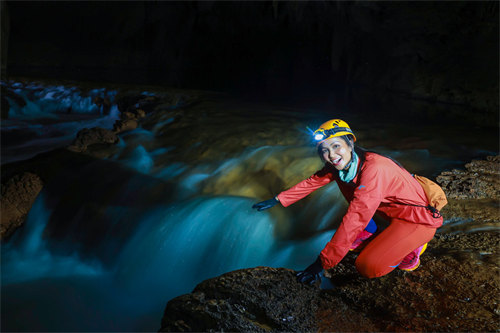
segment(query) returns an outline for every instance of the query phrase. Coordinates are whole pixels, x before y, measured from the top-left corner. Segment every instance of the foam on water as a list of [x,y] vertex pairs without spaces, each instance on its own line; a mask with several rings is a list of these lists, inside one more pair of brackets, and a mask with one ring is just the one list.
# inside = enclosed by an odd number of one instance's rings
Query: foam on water
[[98,262],[92,265],[82,262],[78,256],[74,254],[67,256],[58,256],[51,253],[46,247],[47,240],[43,238],[43,232],[48,220],[51,215],[51,211],[46,208],[45,199],[45,193],[41,192],[38,196],[32,208],[22,231],[15,234],[8,244],[2,247],[2,285],[5,286],[14,283],[18,283],[43,278],[57,278],[69,276],[101,275],[103,271]]
[[[46,86],[31,84],[25,84],[2,80],[2,85],[17,94],[27,103],[22,108],[14,99],[7,97],[10,105],[9,118],[1,122],[2,140],[2,164],[29,158],[39,153],[60,147],[67,146],[74,140],[78,131],[85,128],[101,127],[111,129],[119,114],[117,107],[113,102],[117,91],[109,91],[104,88],[91,90],[84,95],[76,87],[54,86]],[[109,99],[112,104],[107,115],[103,115],[103,105],[100,109],[93,102],[93,98],[97,96]]]

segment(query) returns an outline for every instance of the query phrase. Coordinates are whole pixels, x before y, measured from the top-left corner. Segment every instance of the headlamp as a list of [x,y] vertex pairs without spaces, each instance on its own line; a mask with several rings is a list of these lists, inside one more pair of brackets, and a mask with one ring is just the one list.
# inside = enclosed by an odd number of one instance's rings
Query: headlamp
[[343,132],[347,132],[352,133],[351,129],[347,127],[340,127],[336,126],[336,127],[330,129],[324,130],[326,129],[321,128],[317,130],[313,133],[313,136],[316,141],[321,141],[326,139],[330,137],[334,137],[336,133]]
[[322,133],[318,133],[314,135],[314,139],[317,141],[323,140],[325,137],[326,136]]

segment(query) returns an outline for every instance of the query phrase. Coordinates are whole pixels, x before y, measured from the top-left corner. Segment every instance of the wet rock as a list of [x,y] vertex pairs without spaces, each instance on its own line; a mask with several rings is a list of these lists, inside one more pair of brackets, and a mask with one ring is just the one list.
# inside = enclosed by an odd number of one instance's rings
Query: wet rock
[[104,99],[103,98],[99,96],[95,96],[92,101],[93,101],[94,104],[99,108],[101,108],[104,103]]
[[120,92],[122,93],[118,93],[115,97],[115,101],[120,112],[126,112],[129,108],[129,107],[133,106],[146,97],[146,96],[143,95],[139,93],[133,92]]
[[483,199],[485,198],[500,199],[500,156],[489,156],[484,160],[475,160],[465,165],[466,170],[459,170],[455,169],[451,171],[442,172],[440,176],[438,176],[436,180],[441,186],[449,199]]
[[476,251],[494,253],[499,252],[500,246],[500,236],[498,232],[491,231],[489,232],[463,233],[457,234],[444,233],[442,234],[436,234],[432,241],[429,244],[431,251],[436,251],[447,250]]
[[260,267],[231,272],[200,283],[191,294],[180,296],[167,303],[160,332],[181,331],[187,332],[198,331],[301,331],[331,332],[336,331],[381,331],[385,332],[420,331],[445,331],[449,332],[466,331],[500,331],[500,284],[499,275],[500,233],[496,231],[465,234],[438,234],[429,244],[428,250],[421,256],[421,264],[417,270],[408,272],[397,269],[384,277],[373,279],[366,279],[359,274],[353,264],[358,255],[351,252],[334,268],[329,271],[334,288],[319,291],[317,286],[306,286],[296,283],[293,270]]
[[139,108],[136,112],[137,116],[137,118],[142,118],[146,116],[146,112],[144,110],[140,109]]
[[27,105],[27,104],[23,97],[14,92],[2,85],[1,88],[1,119],[6,119],[8,118],[8,114],[11,106],[9,101],[7,97],[13,102],[17,104],[21,109]]
[[136,118],[136,115],[134,113],[130,112],[125,112],[120,114],[120,119],[124,121],[134,119]]
[[[446,229],[447,232],[459,231],[464,232],[478,227],[483,229],[488,227],[492,228],[499,225],[500,221],[500,212],[497,199],[469,199],[465,200],[455,199],[450,199],[445,207],[440,211],[445,220],[445,225],[440,229]],[[466,224],[459,222],[470,221]],[[457,222],[456,226],[452,223]]]
[[112,103],[109,97],[107,97],[103,99],[103,104],[106,106],[110,107],[112,104]]
[[[500,156],[489,156],[484,160],[474,160],[465,165],[465,170],[461,170],[455,169],[451,171],[442,172],[436,180],[442,187],[448,198],[448,204],[441,211],[446,223],[442,228],[448,232],[459,231],[467,231],[468,228],[473,229],[479,227],[483,229],[497,227],[500,222],[500,211],[498,208],[498,200],[500,197]],[[452,222],[465,222],[469,222],[461,227],[458,223],[455,227]]]
[[329,322],[326,326],[340,331],[371,330],[376,329],[362,314],[358,314],[347,308],[340,298],[329,295],[325,296],[332,302],[328,306],[344,320],[330,321],[329,313],[322,311],[319,307],[320,303],[325,303],[320,292],[318,283],[314,286],[305,286],[296,282],[294,271],[282,268],[257,267],[235,271],[200,283],[191,294],[180,296],[168,302],[163,316],[160,332],[240,331],[247,332],[296,332],[319,331],[317,316],[318,312],[322,321]]
[[136,129],[138,125],[137,119],[133,118],[134,119],[121,120],[117,120],[113,126],[113,132],[115,133],[119,133],[128,131]]
[[354,267],[355,254],[349,253],[339,265],[330,271],[335,289],[325,292],[340,296],[352,307],[368,315],[370,319],[384,331],[498,331],[500,327],[499,323],[500,307],[498,300],[500,293],[498,276],[499,272],[500,236],[499,232],[480,232],[472,234],[439,234],[430,242],[428,250],[422,255],[420,267],[416,271],[406,272],[398,269],[383,277],[375,279],[366,279],[359,275]]
[[98,144],[115,144],[119,142],[119,138],[117,137],[115,133],[109,130],[96,127],[91,129],[84,128],[77,133],[77,138],[73,142],[67,149],[74,152],[82,152],[86,150],[89,145]]
[[17,104],[18,104],[19,108],[22,108],[27,105],[27,104],[23,97],[18,94],[15,92],[9,89],[8,89],[2,85],[1,87],[1,91],[2,95],[9,98]]
[[9,235],[26,220],[27,215],[37,196],[43,187],[43,183],[37,175],[27,172],[15,176],[6,181],[2,186],[0,203],[1,207],[0,239],[4,239]]
[[109,97],[103,98],[99,96],[96,96],[93,98],[93,102],[98,108],[102,108],[102,114],[105,115],[109,115],[111,106],[112,105],[111,101]]

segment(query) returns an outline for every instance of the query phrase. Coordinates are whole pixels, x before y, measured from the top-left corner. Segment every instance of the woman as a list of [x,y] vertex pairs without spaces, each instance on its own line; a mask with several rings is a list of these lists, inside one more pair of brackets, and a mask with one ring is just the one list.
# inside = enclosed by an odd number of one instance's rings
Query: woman
[[[349,250],[360,251],[355,263],[357,270],[367,278],[379,277],[389,273],[396,268],[409,271],[416,269],[420,263],[420,255],[425,251],[427,244],[433,237],[437,228],[442,225],[443,219],[437,211],[431,208],[423,188],[417,180],[396,161],[389,157],[373,152],[367,151],[354,145],[356,138],[347,123],[339,119],[326,121],[313,135],[318,142],[318,153],[325,166],[309,178],[281,193],[274,198],[256,204],[252,207],[260,211],[270,208],[279,202],[286,207],[303,198],[317,189],[333,181],[337,181],[340,190],[349,203],[349,207],[337,231],[313,264],[297,274],[297,280],[301,283],[313,284],[318,280],[323,269],[330,269],[339,263]],[[391,223],[383,232],[376,232],[377,227],[372,218],[375,213]]]

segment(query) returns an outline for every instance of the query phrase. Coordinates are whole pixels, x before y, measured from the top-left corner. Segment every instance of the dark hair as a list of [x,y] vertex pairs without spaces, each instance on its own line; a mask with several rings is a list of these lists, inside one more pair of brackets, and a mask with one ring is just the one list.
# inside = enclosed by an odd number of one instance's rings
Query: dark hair
[[[367,150],[358,146],[355,145],[353,136],[351,135],[346,135],[338,137],[342,139],[356,152],[356,153],[360,159],[361,164],[365,162],[366,158],[366,153],[373,153],[384,157],[389,159],[395,163],[397,165],[403,169],[405,168],[398,162],[398,161],[391,157],[381,153],[376,152],[371,150]],[[320,158],[323,163],[327,163],[323,156],[320,146],[318,146],[317,152]]]

